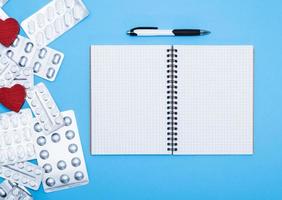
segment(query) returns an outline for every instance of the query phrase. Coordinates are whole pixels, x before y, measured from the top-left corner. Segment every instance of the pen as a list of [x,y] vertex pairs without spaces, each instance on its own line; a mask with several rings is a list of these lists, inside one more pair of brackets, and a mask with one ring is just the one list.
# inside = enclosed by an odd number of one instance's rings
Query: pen
[[181,29],[163,30],[157,28],[159,27],[137,27],[128,31],[127,34],[131,36],[199,36],[206,35],[210,34],[210,31],[198,29]]

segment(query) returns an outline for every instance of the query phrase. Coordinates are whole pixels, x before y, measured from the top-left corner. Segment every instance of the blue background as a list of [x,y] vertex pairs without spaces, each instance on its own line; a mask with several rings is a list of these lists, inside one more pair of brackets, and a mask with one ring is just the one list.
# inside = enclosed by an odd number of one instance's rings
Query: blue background
[[[50,46],[65,53],[65,59],[55,82],[46,82],[42,79],[36,78],[36,82],[45,82],[61,110],[75,109],[79,125],[81,138],[90,179],[90,185],[52,193],[44,193],[42,189],[33,193],[35,199],[69,199],[124,200],[130,199],[151,200],[156,199],[227,200],[258,200],[263,199],[282,200],[282,192],[282,92],[282,1],[275,0],[164,0],[84,0],[91,13],[84,21],[55,41]],[[90,67],[89,48],[91,44],[230,44],[249,44],[255,46],[255,154],[251,156],[90,156],[90,127],[89,123],[90,107]],[[212,31],[211,35],[206,37],[176,38],[171,37],[153,38],[135,38],[126,36],[125,32],[130,28],[138,25],[157,26],[164,28],[204,28]],[[11,0],[3,8],[11,16],[21,21],[46,4],[49,0]],[[7,111],[1,106],[0,112]]]

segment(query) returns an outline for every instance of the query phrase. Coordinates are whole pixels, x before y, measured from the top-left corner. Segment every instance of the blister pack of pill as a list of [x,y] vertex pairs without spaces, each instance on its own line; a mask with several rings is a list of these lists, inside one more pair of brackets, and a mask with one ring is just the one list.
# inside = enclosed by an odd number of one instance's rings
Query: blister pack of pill
[[42,181],[45,192],[51,192],[87,184],[88,182],[88,175],[84,159],[81,143],[76,120],[74,112],[70,110],[71,111],[62,112],[64,119],[65,126],[58,130],[47,136],[40,131],[43,130],[39,128],[38,122],[35,121],[34,126],[34,131],[37,136],[36,143],[37,160],[39,165],[43,167],[43,181]]
[[23,187],[13,183],[11,181],[5,180],[0,185],[0,200],[31,200],[33,199],[30,193]]
[[20,67],[25,68],[29,68],[33,69],[33,73],[38,76],[50,81],[54,81],[56,77],[62,63],[64,56],[64,54],[56,50],[52,49],[48,47],[38,48],[35,45],[31,40],[26,38],[22,36],[18,36],[14,43],[10,47],[5,49],[5,53],[6,53],[8,57],[17,62]]
[[28,18],[24,20],[21,24],[22,27],[30,39],[35,42],[38,47],[47,46],[51,42],[73,27],[86,17],[89,13],[87,9],[82,0],[53,0],[45,6]]
[[0,7],[1,7],[9,1],[7,0],[0,0]]
[[29,162],[21,162],[14,164],[10,165],[0,166],[0,177],[4,178],[20,185],[34,190],[38,190],[40,186],[42,179],[43,172],[41,167]]
[[16,77],[19,77],[20,71],[18,65],[7,57],[6,54],[0,54],[0,87],[7,87],[12,86]]
[[37,120],[42,128],[44,133],[49,134],[64,126],[64,121],[62,116],[57,106],[50,93],[46,87],[43,83],[39,83],[31,90],[27,91],[27,97],[26,99],[32,110]]
[[32,130],[32,114],[30,109],[24,109],[19,112],[20,113],[10,112],[0,114],[0,166],[5,165],[13,164],[19,162],[35,159],[36,158],[34,146],[35,142],[35,137]]

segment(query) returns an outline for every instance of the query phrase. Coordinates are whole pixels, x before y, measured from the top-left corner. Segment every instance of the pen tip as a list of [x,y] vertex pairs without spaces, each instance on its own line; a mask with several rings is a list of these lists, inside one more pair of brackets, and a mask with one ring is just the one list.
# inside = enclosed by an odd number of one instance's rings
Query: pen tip
[[210,31],[205,30],[201,30],[201,35],[207,35],[211,33]]

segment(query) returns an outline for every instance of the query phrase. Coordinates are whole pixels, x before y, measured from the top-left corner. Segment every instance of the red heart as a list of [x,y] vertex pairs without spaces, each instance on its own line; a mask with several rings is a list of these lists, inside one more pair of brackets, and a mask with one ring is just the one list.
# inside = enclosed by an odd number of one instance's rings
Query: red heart
[[26,95],[25,87],[19,84],[17,84],[10,88],[0,88],[0,101],[4,106],[13,111],[18,112],[19,112],[21,108],[24,103]]
[[11,46],[17,37],[19,33],[20,29],[19,23],[14,19],[13,18],[9,18],[5,20],[4,21],[0,19],[0,43],[7,47]]

